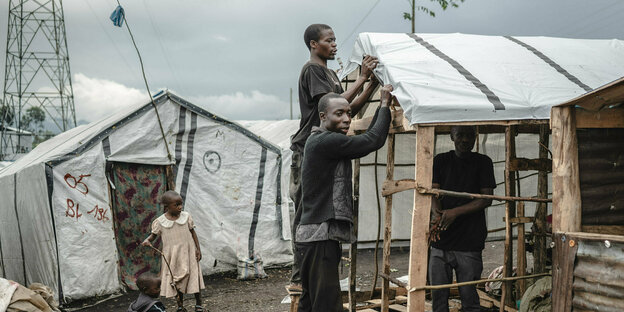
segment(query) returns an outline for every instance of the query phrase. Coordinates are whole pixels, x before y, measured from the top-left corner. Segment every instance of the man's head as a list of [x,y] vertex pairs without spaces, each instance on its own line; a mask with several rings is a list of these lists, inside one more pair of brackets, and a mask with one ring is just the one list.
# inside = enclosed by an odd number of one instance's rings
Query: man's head
[[153,298],[157,298],[160,293],[161,279],[156,275],[152,273],[147,272],[140,275],[137,279],[136,284],[139,290],[143,293]]
[[304,36],[304,41],[310,52],[325,60],[333,60],[337,51],[335,34],[330,26],[323,24],[312,24],[305,29]]
[[470,153],[474,146],[476,138],[476,130],[474,126],[453,126],[451,129],[451,140],[454,142],[456,155],[461,157]]
[[345,98],[338,94],[331,92],[323,96],[319,101],[318,107],[319,111],[319,115],[321,122],[321,128],[334,132],[346,134],[349,128],[351,120],[351,110],[348,102]]
[[179,215],[182,210],[183,206],[183,201],[180,195],[176,191],[169,190],[164,193],[161,197],[160,201],[164,208],[165,212],[170,212],[168,213],[175,216]]

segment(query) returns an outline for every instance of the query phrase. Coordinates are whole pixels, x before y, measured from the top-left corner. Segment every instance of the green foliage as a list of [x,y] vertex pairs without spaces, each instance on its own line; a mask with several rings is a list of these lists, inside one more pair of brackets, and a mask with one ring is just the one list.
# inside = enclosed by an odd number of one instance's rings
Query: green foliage
[[42,131],[43,124],[46,116],[44,111],[39,107],[33,106],[28,108],[24,114],[21,119],[21,128],[29,130],[33,132],[38,132]]
[[44,130],[46,131],[41,131],[35,135],[33,142],[33,148],[34,148],[41,143],[55,136],[56,135],[52,132],[48,130]]
[[14,118],[14,114],[12,109],[8,106],[0,105],[0,124],[4,124],[9,125],[11,124]]
[[[428,0],[438,4],[443,11],[447,9],[449,6],[455,8],[459,7],[459,3],[463,3],[465,0]],[[424,13],[432,17],[435,17],[436,12],[427,7],[418,5],[416,7],[415,4],[415,1],[409,1],[410,7],[415,6],[413,11],[419,11]],[[411,13],[407,12],[403,12],[403,18],[410,21],[414,18]]]

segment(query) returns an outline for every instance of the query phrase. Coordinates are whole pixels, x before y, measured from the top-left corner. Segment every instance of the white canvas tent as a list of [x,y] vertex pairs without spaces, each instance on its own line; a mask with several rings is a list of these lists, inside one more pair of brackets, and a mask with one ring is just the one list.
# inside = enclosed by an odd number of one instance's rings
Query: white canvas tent
[[[549,119],[551,106],[562,103],[619,78],[624,74],[624,40],[595,40],[540,37],[512,37],[475,35],[455,33],[447,34],[361,33],[355,43],[351,57],[340,75],[341,80],[357,69],[366,54],[378,57],[380,62],[374,74],[384,83],[390,83],[410,125],[443,122],[538,119]],[[386,146],[378,151],[377,161],[374,152],[361,159],[359,241],[375,240],[377,223],[374,162],[378,163],[377,172],[379,194],[385,177]],[[393,209],[392,234],[393,240],[408,240],[410,236],[411,217],[414,195],[412,190],[393,195]],[[396,135],[395,173],[393,179],[414,179],[415,133]],[[505,157],[504,134],[480,134],[479,151],[490,156],[494,162],[497,182],[502,183]],[[537,135],[521,134],[516,139],[518,157],[537,158]],[[488,229],[504,227],[504,209],[487,209]],[[529,172],[520,184],[524,195],[535,196],[537,191],[537,176]],[[435,146],[435,154],[454,149],[448,135],[438,135]],[[490,238],[505,236],[503,232],[489,234]],[[374,113],[373,107],[364,112],[366,118]],[[504,187],[497,187],[495,194],[504,194]],[[527,207],[527,215],[533,215],[532,205]],[[383,217],[384,201],[382,196],[380,203]]]
[[[282,184],[281,149],[240,126],[208,112],[168,92],[161,92],[155,98],[169,151],[173,159],[169,159],[152,103],[140,103],[104,119],[72,129],[41,144],[31,152],[0,172],[0,255],[2,276],[25,284],[41,282],[52,287],[61,298],[73,299],[115,292],[132,281],[124,278],[124,265],[134,265],[121,257],[131,249],[131,254],[147,258],[158,258],[154,253],[138,246],[136,241],[118,248],[120,239],[128,235],[141,240],[148,235],[127,227],[127,220],[149,227],[149,222],[163,210],[151,212],[150,218],[138,221],[136,214],[144,210],[143,202],[154,202],[164,189],[166,166],[173,165],[175,188],[185,199],[184,209],[193,215],[203,254],[201,264],[204,274],[235,268],[238,262],[247,258],[261,256],[265,265],[283,265],[291,262],[289,219],[286,186]],[[129,210],[121,211],[114,207],[125,201],[131,203]],[[132,197],[141,191],[148,195],[143,198]],[[119,193],[127,184],[132,184],[125,193]],[[142,174],[143,169],[156,174],[149,176]]]

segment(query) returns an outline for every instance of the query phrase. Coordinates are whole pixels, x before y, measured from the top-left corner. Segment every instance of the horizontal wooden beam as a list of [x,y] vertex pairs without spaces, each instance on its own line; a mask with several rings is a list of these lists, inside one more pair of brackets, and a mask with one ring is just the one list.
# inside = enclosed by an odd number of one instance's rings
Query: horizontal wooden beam
[[417,189],[419,193],[440,196],[446,196],[466,198],[477,199],[490,199],[500,201],[518,201],[541,202],[550,202],[553,200],[548,198],[544,199],[545,198],[524,197],[506,196],[491,195],[470,193],[449,191],[445,190],[437,189],[430,189],[418,186]]
[[[534,222],[535,218],[533,217],[512,217],[514,218],[510,218],[510,222],[516,224],[521,224],[530,223]],[[505,217],[503,217],[503,221],[505,221]]]
[[[397,133],[411,131],[415,131],[415,127],[409,125],[409,121],[404,117],[402,109],[391,110],[392,118],[392,122],[390,128],[390,133]],[[359,119],[355,119],[351,121],[350,127],[347,135],[354,135],[361,132],[367,130],[371,123],[374,116],[370,116]]]
[[513,281],[517,280],[534,278],[546,276],[551,276],[551,273],[538,273],[540,274],[526,275],[524,276],[506,277],[491,279],[483,279],[479,280],[456,283],[450,284],[434,285],[430,285],[418,287],[414,287],[408,290],[411,292],[421,290],[435,290],[453,288],[470,285],[475,285],[490,282]]
[[516,158],[512,158],[509,164],[510,171],[527,171],[531,170],[547,172],[552,172],[552,159],[538,159]]
[[603,109],[599,111],[589,111],[584,109],[576,108],[576,124],[577,128],[624,128],[624,108]]
[[408,190],[415,189],[416,187],[416,183],[414,179],[404,179],[400,180],[388,180],[384,181],[382,188],[382,196],[386,197],[396,193]]
[[624,236],[624,226],[620,225],[582,225],[582,230],[583,232],[599,234],[618,235]]
[[624,243],[624,236],[619,235],[603,234],[592,233],[574,232],[556,232],[558,233],[562,233],[571,238],[586,240],[599,241],[603,241],[607,240],[620,243]]

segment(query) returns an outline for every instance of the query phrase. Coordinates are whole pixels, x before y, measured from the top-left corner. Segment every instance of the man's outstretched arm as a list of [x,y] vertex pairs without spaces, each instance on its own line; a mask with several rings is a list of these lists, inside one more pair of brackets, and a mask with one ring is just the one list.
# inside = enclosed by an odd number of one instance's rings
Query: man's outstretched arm
[[349,103],[352,103],[368,78],[370,77],[375,67],[377,66],[378,62],[377,58],[369,55],[368,55],[363,58],[361,68],[361,72],[354,84],[341,94]]

